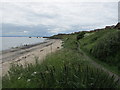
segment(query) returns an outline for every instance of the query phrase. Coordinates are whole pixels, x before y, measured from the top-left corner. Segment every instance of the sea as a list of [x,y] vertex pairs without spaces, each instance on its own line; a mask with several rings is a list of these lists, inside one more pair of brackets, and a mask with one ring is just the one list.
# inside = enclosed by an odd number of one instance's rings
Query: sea
[[46,38],[38,37],[0,37],[0,51],[5,50],[12,48],[18,47],[22,46],[27,45],[35,44],[43,42],[47,39]]

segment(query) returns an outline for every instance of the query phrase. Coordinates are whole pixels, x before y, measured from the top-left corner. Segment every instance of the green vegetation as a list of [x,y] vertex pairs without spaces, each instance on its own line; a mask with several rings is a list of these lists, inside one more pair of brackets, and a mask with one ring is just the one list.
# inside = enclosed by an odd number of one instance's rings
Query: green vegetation
[[83,38],[85,33],[84,31],[80,33],[77,35],[77,41]]
[[[3,78],[3,87],[16,88],[36,88],[71,88],[103,88],[107,87],[109,88],[113,88],[117,87],[117,83],[118,81],[115,82],[114,79],[114,77],[111,77],[106,73],[102,71],[92,68],[85,66],[84,65],[82,62],[77,63],[72,61],[73,62],[67,61],[68,62],[59,61],[59,59],[60,58],[58,55],[57,59],[58,61],[57,63],[60,62],[60,65],[57,65],[57,67],[55,62],[54,64],[50,59],[53,57],[49,58],[50,62],[49,60],[46,64],[45,62],[44,65],[44,66],[37,64],[35,66],[31,65],[29,65],[24,69],[23,67],[19,66],[13,66],[12,70],[9,73],[10,77],[7,76]],[[48,62],[53,63],[51,64],[47,64],[49,63]],[[54,61],[56,62],[56,60]],[[8,79],[9,78],[11,79]]]
[[[60,50],[54,53],[49,54],[42,63],[42,64],[38,62],[38,58],[36,58],[36,64],[32,65],[33,64],[29,64],[23,67],[22,65],[12,65],[10,71],[9,70],[9,75],[5,75],[3,78],[3,88],[118,88],[120,87],[118,82],[120,81],[116,80],[115,81],[115,76],[110,76],[109,73],[97,68],[93,65],[91,65],[89,60],[85,56],[82,52],[79,51],[79,43],[83,50],[85,50],[89,53],[94,57],[98,58],[100,58],[96,56],[102,52],[102,51],[97,52],[99,53],[95,53],[95,51],[100,50],[101,50],[101,46],[99,46],[99,43],[105,48],[110,48],[110,50],[108,49],[105,50],[110,53],[105,56],[104,57],[105,60],[102,60],[106,62],[106,63],[110,63],[109,59],[108,61],[109,55],[110,55],[112,59],[114,56],[112,57],[111,50],[112,50],[110,41],[113,40],[115,45],[117,45],[120,43],[116,43],[120,39],[115,35],[120,31],[114,30],[101,30],[103,31],[95,32],[78,34],[60,35],[53,36],[52,38],[62,39],[64,41],[63,44],[63,49]],[[115,55],[117,55],[119,54],[119,50],[118,52],[114,51]],[[108,36],[110,35],[110,40],[108,40]],[[120,56],[116,56],[115,58],[117,59]],[[116,59],[116,62],[115,63],[119,62],[119,60],[117,61]],[[80,37],[78,40],[77,37]],[[119,68],[120,68],[119,64],[118,67]],[[103,41],[104,43],[101,42]],[[110,43],[110,47],[109,45]],[[97,50],[96,48],[97,46]]]
[[87,36],[80,40],[81,48],[85,51],[90,54],[97,59],[103,62],[104,62],[110,66],[113,65],[111,66],[115,67],[117,72],[120,73],[120,31],[116,29],[105,29],[103,30],[102,30],[98,32],[93,32],[88,35]]

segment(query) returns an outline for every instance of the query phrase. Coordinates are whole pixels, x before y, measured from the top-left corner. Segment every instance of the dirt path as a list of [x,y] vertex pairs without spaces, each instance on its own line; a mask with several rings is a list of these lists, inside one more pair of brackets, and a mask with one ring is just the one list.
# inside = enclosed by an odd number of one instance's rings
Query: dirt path
[[120,76],[119,76],[116,74],[110,71],[104,67],[93,60],[88,56],[87,56],[85,52],[80,49],[80,45],[77,41],[78,47],[78,51],[83,54],[87,61],[88,59],[89,61],[89,63],[97,68],[102,70],[108,73],[109,73],[110,76],[113,76],[114,74],[115,80],[116,82],[119,78],[119,84],[120,82]]

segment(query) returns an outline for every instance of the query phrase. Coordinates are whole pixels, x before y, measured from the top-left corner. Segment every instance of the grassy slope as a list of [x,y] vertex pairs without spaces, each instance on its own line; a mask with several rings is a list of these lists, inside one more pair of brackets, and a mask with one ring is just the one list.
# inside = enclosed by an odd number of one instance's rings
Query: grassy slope
[[[114,29],[106,30],[108,29],[104,30],[98,32],[86,33],[84,38],[80,40],[80,44],[83,51],[84,50],[87,54],[89,56],[94,60],[100,64],[104,66],[110,70],[120,75],[120,70],[118,69],[119,67],[118,63],[119,65],[120,63],[120,49],[116,48],[118,49],[113,52],[111,53],[114,53],[110,55],[105,58],[102,58],[102,61],[100,58],[96,58],[95,59],[94,54],[98,52],[97,51],[94,53],[90,53],[90,50],[94,48],[94,47],[98,45],[99,42],[103,42],[105,37],[106,39],[107,37],[107,39],[113,35],[115,34],[115,36],[118,36],[116,35],[119,31],[120,34],[120,31]],[[110,62],[112,63],[105,62],[103,61],[108,60]],[[102,44],[104,45],[108,42],[107,41]],[[117,61],[116,62],[116,63],[113,62]],[[106,48],[108,48],[107,46]]]
[[109,76],[108,74],[102,71],[97,69],[93,66],[90,65],[87,59],[82,53],[78,52],[78,47],[76,43],[76,35],[65,35],[63,38],[64,42],[63,46],[65,47],[61,50],[57,52],[51,54],[47,56],[43,63],[41,65],[36,59],[36,64],[34,65],[27,65],[24,69],[23,66],[13,66],[9,72],[9,76],[7,76],[7,75],[3,77],[3,87],[10,88],[34,88],[44,87],[62,88],[67,88],[65,87],[72,88],[93,88],[98,87],[96,88],[105,87],[117,87],[117,85],[115,81],[114,83],[114,78]]

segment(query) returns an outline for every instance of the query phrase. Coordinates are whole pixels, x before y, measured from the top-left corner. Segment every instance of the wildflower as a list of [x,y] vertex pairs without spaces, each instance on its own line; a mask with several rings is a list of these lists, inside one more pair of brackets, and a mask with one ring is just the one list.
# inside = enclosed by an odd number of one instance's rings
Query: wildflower
[[46,74],[50,73],[48,72],[50,71],[45,71]]
[[37,72],[34,72],[34,74],[37,74]]
[[30,82],[31,80],[32,79],[28,79],[27,82]]
[[31,74],[33,76],[38,73],[36,72],[34,72]]
[[20,77],[18,77],[18,80],[22,78]]

